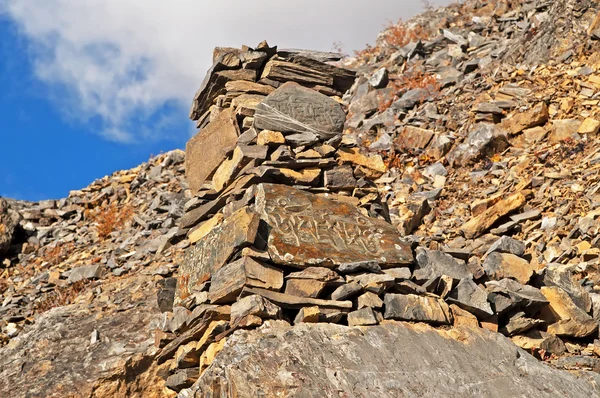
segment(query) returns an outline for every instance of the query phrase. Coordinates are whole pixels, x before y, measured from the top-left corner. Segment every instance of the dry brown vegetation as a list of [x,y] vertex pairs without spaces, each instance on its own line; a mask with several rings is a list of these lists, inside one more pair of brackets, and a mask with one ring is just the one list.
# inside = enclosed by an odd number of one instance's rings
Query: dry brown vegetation
[[60,242],[53,246],[44,248],[41,257],[43,262],[47,262],[50,266],[55,266],[61,263],[66,260],[73,251],[75,246],[74,246],[73,242],[63,243]]
[[113,203],[109,204],[105,204],[92,210],[86,210],[85,217],[96,224],[96,231],[100,240],[105,240],[111,233],[124,227],[126,223],[130,221],[134,214],[133,208],[129,205],[124,205],[120,207]]
[[35,313],[42,313],[54,308],[64,306],[73,303],[75,299],[92,281],[85,279],[69,285],[63,288],[59,288],[54,291],[49,293],[40,301],[34,305]]
[[434,75],[429,73],[423,72],[420,68],[416,68],[398,76],[391,76],[387,87],[392,89],[391,94],[379,96],[378,111],[382,112],[388,109],[398,98],[399,93],[418,88],[426,89],[427,91],[424,95],[422,100],[425,100],[427,96],[435,95],[438,94],[441,88],[439,83]]

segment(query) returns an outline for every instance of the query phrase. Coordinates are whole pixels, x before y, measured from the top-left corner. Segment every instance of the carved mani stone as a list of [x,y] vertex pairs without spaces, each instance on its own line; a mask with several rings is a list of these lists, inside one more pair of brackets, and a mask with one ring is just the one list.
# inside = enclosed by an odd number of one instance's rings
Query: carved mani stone
[[177,295],[180,299],[192,292],[195,286],[209,280],[213,274],[226,264],[228,260],[238,248],[254,244],[258,230],[260,221],[259,216],[244,207],[227,218],[219,225],[209,232],[193,246],[187,250],[184,260],[179,269],[179,281],[177,289]]
[[268,96],[257,106],[255,116],[255,126],[260,129],[279,131],[283,133],[298,133],[311,132],[323,138],[330,138],[342,132],[345,120],[345,113],[340,104],[330,98],[311,89],[303,87],[296,83],[290,82],[284,84]]
[[302,268],[318,265],[330,268],[349,263],[364,261],[377,261],[383,268],[409,264],[414,260],[410,246],[400,238],[398,232],[389,224],[384,221],[364,216],[357,208],[349,204],[341,203],[287,186],[272,184],[260,184],[257,189],[256,200],[257,211],[269,226],[268,250],[272,260],[276,263]]

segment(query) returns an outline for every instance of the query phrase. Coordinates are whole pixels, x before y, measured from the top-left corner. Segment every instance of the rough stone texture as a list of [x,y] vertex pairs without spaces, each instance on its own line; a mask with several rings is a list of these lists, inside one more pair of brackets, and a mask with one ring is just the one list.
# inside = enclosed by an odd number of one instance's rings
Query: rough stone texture
[[549,287],[543,286],[541,291],[549,302],[549,311],[542,316],[549,322],[555,321],[555,323],[549,324],[547,332],[559,336],[568,336],[580,338],[589,336],[593,334],[597,335],[599,324],[590,316],[574,304],[574,303],[565,291],[557,287]]
[[278,131],[285,133],[295,133],[310,132],[322,137],[327,138],[334,136],[342,131],[345,120],[345,114],[340,104],[324,95],[312,90],[291,82],[284,84],[268,96],[257,106],[254,123],[257,128]]
[[416,257],[417,265],[413,274],[416,280],[424,281],[444,275],[448,276],[456,280],[460,280],[464,278],[473,278],[472,274],[464,261],[456,259],[450,255],[440,251],[418,248],[416,252]]
[[178,272],[185,277],[178,286],[178,296],[181,297],[192,292],[197,283],[201,283],[209,279],[212,274],[224,265],[235,250],[240,247],[250,245],[254,243],[259,226],[259,216],[243,208],[228,218],[221,224],[216,227],[194,246],[188,249]]
[[459,283],[449,294],[448,299],[447,297],[448,302],[454,303],[466,310],[480,317],[490,316],[494,314],[488,301],[486,291],[470,279],[462,279]]
[[465,165],[478,159],[483,156],[493,155],[506,149],[509,145],[505,131],[494,125],[486,124],[481,123],[475,126],[473,131],[470,133],[465,142],[457,146],[447,155],[450,162],[459,165]]
[[486,259],[483,264],[486,274],[492,279],[499,280],[505,278],[512,278],[522,284],[527,284],[529,281],[535,270],[535,266],[530,264],[527,260],[521,258],[509,253],[504,253],[492,252]]
[[531,109],[525,112],[517,114],[503,122],[502,127],[507,130],[510,134],[514,135],[519,133],[526,129],[543,125],[547,122],[549,117],[547,103],[541,102]]
[[497,398],[528,396],[535,397],[600,397],[599,376],[589,372],[581,372],[580,377],[550,368],[514,345],[511,341],[500,335],[485,330],[462,327],[447,331],[435,330],[423,324],[412,325],[396,322],[358,329],[337,325],[319,324],[315,325],[301,324],[293,327],[279,322],[271,322],[255,331],[240,331],[231,336],[220,354],[187,395],[198,398],[276,396],[284,391],[288,396],[319,398],[326,396],[371,397],[420,397],[424,396],[471,397],[475,396]]
[[268,249],[274,263],[305,267],[316,265],[331,267],[342,264],[363,261],[377,261],[382,265],[409,264],[412,260],[412,252],[408,244],[401,240],[392,226],[383,221],[364,216],[353,206],[344,203],[340,203],[283,185],[261,184],[258,188],[256,200],[259,213],[269,226]]
[[452,324],[452,317],[448,305],[442,300],[432,297],[427,297],[410,294],[405,295],[399,294],[385,294],[384,301],[385,311],[384,318],[389,319],[429,323],[438,325],[443,324]]
[[220,304],[234,302],[244,287],[258,287],[278,291],[283,285],[283,272],[277,268],[258,262],[248,257],[244,257],[234,262],[226,265],[217,270],[212,276],[209,291],[209,298],[212,303]]
[[486,283],[486,288],[488,292],[488,299],[492,304],[493,308],[497,314],[501,315],[517,308],[522,310],[531,315],[535,314],[541,308],[549,302],[539,289],[528,285],[523,285],[512,279],[505,278],[499,281],[490,281]]
[[21,217],[19,213],[9,208],[8,202],[4,199],[0,197],[0,259],[9,249],[14,237],[16,228],[21,220]]
[[[124,396],[141,398],[170,396],[164,388],[164,381],[156,375],[157,369],[152,358],[156,350],[151,330],[159,327],[161,317],[151,290],[143,279],[135,278],[139,286],[147,286],[144,294],[133,298],[128,289],[122,290],[119,296],[123,302],[122,309],[113,313],[104,313],[99,309],[77,304],[53,309],[42,315],[31,328],[27,329],[2,350],[0,357],[0,397],[66,397],[75,392],[81,396],[106,397]],[[99,332],[100,339],[92,344],[90,337],[95,329]],[[119,286],[119,282],[103,285],[109,291]]]
[[207,179],[219,166],[226,157],[228,151],[236,144],[239,134],[239,129],[237,123],[234,119],[234,110],[230,108],[221,112],[217,118],[186,143],[186,178],[193,193],[197,193]]

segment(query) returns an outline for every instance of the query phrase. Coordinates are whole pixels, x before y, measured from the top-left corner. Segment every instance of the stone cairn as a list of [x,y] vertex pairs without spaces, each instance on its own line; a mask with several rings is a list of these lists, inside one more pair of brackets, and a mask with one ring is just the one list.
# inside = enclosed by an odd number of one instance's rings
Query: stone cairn
[[[380,199],[376,182],[388,170],[380,154],[363,155],[350,134],[344,134],[347,103],[345,94],[355,83],[355,73],[335,65],[341,55],[300,50],[279,50],[262,42],[256,49],[216,48],[213,65],[194,99],[190,115],[201,131],[187,143],[185,167],[192,198],[185,204],[177,239],[186,237],[191,244],[178,269],[178,278],[162,279],[158,297],[160,308],[167,312],[160,332],[156,334],[157,360],[168,387],[190,397],[192,386],[226,343],[228,335],[241,328],[257,328],[269,319],[281,319],[290,323],[323,322],[357,326],[377,325],[386,319],[442,325],[464,325],[490,328],[510,336],[546,323],[533,317],[552,300],[552,291],[543,292],[527,284],[535,270],[522,257],[525,245],[505,235],[490,246],[483,266],[458,254],[412,246],[413,239],[401,237],[411,226],[391,224],[389,210]],[[598,331],[598,324],[586,314],[578,316],[585,336]],[[560,342],[552,332],[542,337],[549,352]],[[486,276],[491,279],[484,287],[474,281]],[[472,229],[488,221],[476,219]]]
[[[285,319],[291,322],[329,322],[356,325],[374,325],[383,319],[381,295],[397,282],[411,278],[412,248],[387,221],[373,180],[385,173],[386,167],[380,155],[366,156],[344,143],[343,132],[346,114],[341,97],[355,82],[355,72],[332,65],[341,55],[300,50],[278,50],[263,42],[255,49],[216,48],[214,54],[214,64],[195,96],[190,115],[201,131],[188,142],[186,149],[186,175],[193,198],[186,204],[180,227],[192,244],[179,268],[174,311],[165,329],[172,331],[158,335],[167,342],[157,359],[162,364],[168,360],[167,385],[177,391],[192,385],[226,341],[224,337],[238,328],[259,327],[265,319]],[[168,302],[175,284],[166,282],[158,298]],[[447,321],[450,313],[438,306],[440,319]]]

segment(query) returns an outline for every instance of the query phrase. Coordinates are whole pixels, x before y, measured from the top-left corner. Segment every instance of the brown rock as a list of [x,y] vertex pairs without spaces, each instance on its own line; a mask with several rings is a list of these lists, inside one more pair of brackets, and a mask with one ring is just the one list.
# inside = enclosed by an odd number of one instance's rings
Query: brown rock
[[500,280],[504,278],[510,278],[515,280],[524,285],[528,283],[536,268],[535,264],[531,264],[526,260],[521,258],[513,254],[494,252],[489,254],[483,264],[483,266],[489,278],[495,280]]
[[359,148],[340,148],[337,153],[340,160],[345,163],[350,163],[350,164],[363,166],[375,171],[383,173],[383,172],[387,171],[387,167],[385,165],[381,156],[377,155],[366,156],[361,154]]
[[205,112],[209,110],[215,99],[220,95],[225,94],[225,84],[230,81],[237,81],[241,80],[256,81],[257,74],[255,70],[248,69],[230,70],[221,70],[223,66],[218,60],[209,71],[199,90],[195,94],[189,116],[191,120],[198,120]]
[[184,297],[192,292],[197,283],[201,283],[208,280],[212,274],[224,265],[238,247],[253,245],[256,238],[260,220],[257,214],[250,212],[248,208],[243,208],[226,219],[203,237],[196,245],[188,249],[185,257],[179,269],[178,298]]
[[294,324],[305,323],[316,323],[319,321],[320,311],[319,306],[314,306],[310,307],[304,307],[300,309],[294,320]]
[[368,326],[377,325],[379,322],[373,309],[369,307],[367,307],[354,311],[347,314],[348,326]]
[[407,126],[401,131],[396,140],[395,144],[399,149],[404,150],[411,150],[417,148],[424,149],[429,143],[434,136],[434,132],[430,130],[422,129],[417,127],[411,126]]
[[512,135],[518,134],[524,130],[538,126],[542,126],[547,122],[549,117],[548,108],[544,102],[540,102],[533,108],[525,112],[516,114],[502,123],[502,127]]
[[598,322],[582,310],[576,305],[565,291],[557,287],[553,287],[543,286],[540,290],[549,302],[549,311],[546,311],[540,316],[550,324],[547,329],[548,333],[559,336],[566,336],[580,338],[587,337],[598,332]]
[[363,261],[376,261],[384,265],[409,264],[414,259],[409,245],[400,239],[392,226],[381,220],[373,219],[362,215],[358,209],[350,205],[333,201],[286,186],[269,184],[262,184],[257,187],[256,204],[261,216],[270,227],[268,242],[269,254],[275,263],[304,268],[313,265],[320,265],[330,268],[338,265]]
[[600,129],[600,121],[597,120],[593,118],[586,118],[583,122],[579,128],[577,132],[581,134],[583,134],[596,135]]
[[233,114],[233,109],[229,108],[221,112],[217,118],[187,142],[185,163],[186,167],[186,177],[192,193],[198,192],[204,183],[226,158],[227,152],[235,146],[239,135],[239,128]]
[[282,133],[277,131],[266,130],[262,130],[258,135],[257,140],[257,145],[277,145],[285,143],[285,139]]
[[257,316],[263,319],[278,319],[281,315],[281,309],[277,306],[261,296],[256,295],[252,295],[243,298],[234,303],[231,307],[231,321],[232,325],[236,325],[239,321],[249,315]]
[[553,123],[552,131],[550,132],[549,139],[551,143],[557,143],[571,137],[576,134],[580,127],[582,122],[576,119],[565,119],[563,120],[554,120]]
[[476,316],[452,303],[449,307],[451,311],[453,318],[453,322],[454,320],[453,326],[456,327],[463,326],[473,328],[479,328],[479,323]]
[[256,294],[264,297],[270,301],[283,308],[298,308],[316,306],[323,308],[327,308],[343,310],[347,310],[352,308],[352,301],[343,301],[325,300],[309,298],[299,297],[276,292],[258,288],[251,288],[247,287],[243,290],[242,295],[247,295]]
[[220,304],[234,302],[236,298],[245,286],[263,288],[273,290],[278,290],[282,288],[283,284],[283,271],[269,265],[263,264],[248,257],[244,257],[219,269],[212,275],[211,284],[209,290],[209,298],[212,303]]
[[357,185],[357,181],[353,174],[353,169],[349,166],[341,166],[330,170],[326,170],[324,174],[324,186],[330,189],[338,190],[349,189],[354,189]]
[[382,308],[383,304],[383,300],[376,294],[368,291],[358,297],[357,302],[357,308],[359,309],[367,307],[375,308],[377,309]]
[[386,294],[384,298],[385,311],[384,315],[385,319],[392,319],[405,321],[424,322],[434,324],[452,324],[452,318],[448,305],[442,300],[431,297],[418,296],[411,294],[406,295],[396,294]]
[[226,83],[225,86],[228,95],[232,93],[243,93],[252,94],[267,95],[274,91],[273,87],[249,81],[241,80],[236,81],[231,81]]
[[491,207],[479,215],[474,217],[462,226],[461,229],[466,238],[473,239],[479,237],[490,228],[491,228],[498,219],[521,207],[525,204],[526,198],[520,193],[516,193],[505,199],[501,200]]

